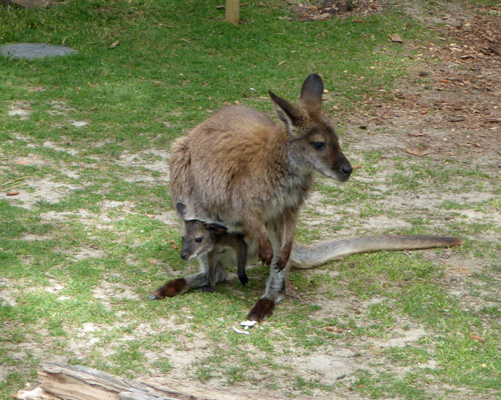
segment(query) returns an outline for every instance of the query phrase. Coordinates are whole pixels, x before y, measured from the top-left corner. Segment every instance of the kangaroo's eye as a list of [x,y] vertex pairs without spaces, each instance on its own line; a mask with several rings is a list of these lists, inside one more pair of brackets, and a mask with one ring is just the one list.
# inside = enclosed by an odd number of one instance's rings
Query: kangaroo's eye
[[196,243],[201,243],[203,239],[201,237],[197,237],[195,240]]
[[324,142],[313,142],[309,144],[316,150],[320,151],[321,150],[325,150],[326,148],[326,146]]

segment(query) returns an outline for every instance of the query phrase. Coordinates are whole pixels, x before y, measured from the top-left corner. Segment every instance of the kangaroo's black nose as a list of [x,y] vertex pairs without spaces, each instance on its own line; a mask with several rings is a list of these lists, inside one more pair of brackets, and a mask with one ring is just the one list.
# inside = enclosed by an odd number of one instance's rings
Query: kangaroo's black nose
[[188,252],[181,252],[181,254],[180,255],[183,260],[187,260],[188,256]]
[[346,175],[349,177],[353,170],[352,166],[348,163],[349,164],[344,164],[341,169],[342,173]]

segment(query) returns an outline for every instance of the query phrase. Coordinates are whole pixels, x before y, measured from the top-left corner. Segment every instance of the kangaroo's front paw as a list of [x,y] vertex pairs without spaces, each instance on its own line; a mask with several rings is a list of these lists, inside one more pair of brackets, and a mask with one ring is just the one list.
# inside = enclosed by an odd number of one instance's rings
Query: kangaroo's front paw
[[271,244],[272,243],[268,241],[267,243],[261,246],[260,244],[259,249],[259,257],[262,262],[267,265],[270,265],[273,257],[273,249]]
[[286,267],[287,263],[283,258],[279,257],[277,261],[274,266],[275,270],[277,270],[277,272],[279,272],[281,271]]
[[274,301],[267,299],[259,299],[250,311],[247,317],[247,320],[261,322],[265,320],[265,319],[273,314],[274,309],[275,305]]
[[156,290],[150,295],[149,300],[158,300],[163,299],[166,297],[173,297],[182,293],[187,290],[187,284],[184,278],[177,279],[166,282],[163,286]]

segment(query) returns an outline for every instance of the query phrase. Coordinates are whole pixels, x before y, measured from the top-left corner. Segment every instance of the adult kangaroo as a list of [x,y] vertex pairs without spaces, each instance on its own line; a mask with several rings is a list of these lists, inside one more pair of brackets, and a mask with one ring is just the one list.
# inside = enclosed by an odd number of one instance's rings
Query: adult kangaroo
[[[226,226],[229,232],[244,235],[250,256],[254,250],[262,261],[271,265],[265,292],[248,313],[248,319],[260,321],[271,315],[275,306],[285,295],[287,276],[292,263],[313,266],[347,255],[344,251],[326,254],[309,247],[311,257],[302,253],[296,244],[293,251],[294,236],[298,214],[312,186],[315,171],[344,183],[353,171],[351,165],[341,150],[334,129],[321,113],[323,82],[318,75],[312,74],[302,84],[299,105],[295,105],[268,91],[280,120],[277,124],[260,112],[244,106],[233,106],[219,111],[172,144],[170,165],[171,197],[174,206],[180,202],[189,206],[190,218]],[[153,293],[150,299],[157,299],[178,294],[189,288],[208,284],[209,257],[199,257],[200,273],[170,281]],[[225,277],[224,268],[231,259],[224,251],[211,257],[213,275],[220,283]],[[455,238],[437,238],[431,247],[459,244]],[[348,254],[379,249],[356,245]],[[408,248],[417,248],[407,243]]]

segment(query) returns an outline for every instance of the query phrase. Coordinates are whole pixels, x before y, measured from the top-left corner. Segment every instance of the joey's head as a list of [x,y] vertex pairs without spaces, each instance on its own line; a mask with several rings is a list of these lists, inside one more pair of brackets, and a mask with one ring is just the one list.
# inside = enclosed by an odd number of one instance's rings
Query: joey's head
[[176,207],[182,218],[184,223],[184,230],[182,240],[181,258],[186,261],[190,261],[210,252],[214,248],[218,235],[226,232],[226,228],[221,225],[213,223],[208,223],[195,219],[185,220],[185,205],[179,202]]
[[288,136],[288,151],[290,162],[297,168],[304,171],[315,170],[326,176],[342,182],[347,181],[352,171],[351,164],[341,150],[337,136],[333,128],[327,120],[322,117],[321,112],[322,95],[324,88],[321,78],[314,73],[306,79],[302,86],[299,106],[294,105],[270,92],[269,93],[274,103],[278,116],[285,126]]
[[185,229],[182,241],[181,258],[186,261],[190,261],[213,250],[216,240],[215,231],[209,227],[211,226],[199,220],[189,220],[185,222]]

